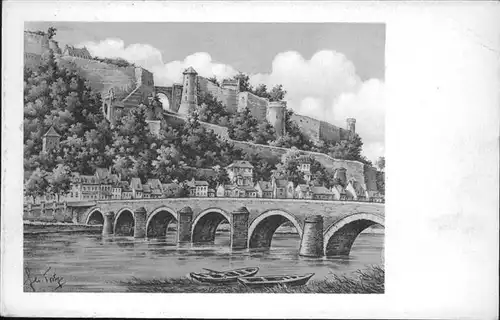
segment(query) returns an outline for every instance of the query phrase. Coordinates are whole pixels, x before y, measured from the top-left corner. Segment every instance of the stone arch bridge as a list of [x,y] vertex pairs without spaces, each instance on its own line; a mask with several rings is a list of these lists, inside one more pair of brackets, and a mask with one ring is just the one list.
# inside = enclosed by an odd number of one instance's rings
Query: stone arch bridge
[[161,199],[109,200],[82,203],[68,206],[72,213],[74,222],[89,224],[103,224],[103,235],[111,234],[147,238],[165,237],[170,223],[177,224],[177,242],[210,243],[214,241],[217,227],[222,221],[227,221],[230,226],[231,249],[257,248],[267,248],[271,246],[273,234],[282,223],[289,221],[294,225],[301,238],[299,253],[304,256],[348,255],[357,236],[365,229],[376,224],[384,226],[385,206],[379,203],[344,201],[327,201],[288,199],[270,199],[254,198],[250,199],[220,198],[169,198]]

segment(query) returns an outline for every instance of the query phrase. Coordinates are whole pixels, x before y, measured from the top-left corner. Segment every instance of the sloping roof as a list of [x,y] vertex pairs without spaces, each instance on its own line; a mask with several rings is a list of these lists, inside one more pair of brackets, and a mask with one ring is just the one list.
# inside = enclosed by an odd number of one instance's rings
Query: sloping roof
[[210,188],[208,190],[209,193],[215,193],[215,190]]
[[130,182],[130,187],[133,189],[142,190],[142,184],[140,178],[132,178]]
[[303,192],[307,192],[311,190],[310,189],[309,185],[305,184],[299,184],[296,189],[298,189]]
[[258,181],[257,183],[263,192],[268,191],[272,191],[272,183],[267,181]]
[[239,168],[254,168],[254,167],[249,161],[243,160],[237,160],[239,161],[235,161],[225,168],[230,168],[234,167]]
[[283,188],[288,186],[289,181],[285,179],[276,179],[275,182],[277,187]]
[[60,137],[60,136],[55,130],[53,126],[51,126],[48,131],[44,134],[44,137],[49,136],[56,137]]
[[149,185],[146,184],[142,185],[143,191],[143,192],[148,193],[152,192],[151,191],[151,189]]
[[152,187],[153,188],[157,188],[161,187],[162,184],[161,184],[160,180],[155,178],[156,179],[148,179],[146,183]]
[[188,68],[184,70],[183,74],[197,74],[197,73],[193,67],[191,66],[189,67]]
[[195,181],[195,186],[207,186],[209,185],[207,181]]
[[254,187],[250,186],[239,186],[240,189],[242,189],[247,192],[257,192],[257,191]]
[[316,186],[311,188],[314,195],[315,194],[328,195],[332,195],[332,192],[325,187],[323,186]]

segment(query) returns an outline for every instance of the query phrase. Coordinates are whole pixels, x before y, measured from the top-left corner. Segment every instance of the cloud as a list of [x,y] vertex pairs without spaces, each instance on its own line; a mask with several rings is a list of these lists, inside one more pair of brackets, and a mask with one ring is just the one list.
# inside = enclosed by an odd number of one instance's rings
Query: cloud
[[[300,53],[293,51],[282,52],[276,55],[272,63],[272,69],[270,73],[261,73],[250,75],[250,83],[255,86],[261,83],[266,84],[269,88],[277,84],[282,84],[287,92],[286,98],[288,106],[298,113],[326,121],[338,126],[345,127],[345,118],[350,117],[357,118],[356,129],[364,141],[363,154],[373,161],[379,156],[384,155],[384,122],[385,112],[384,83],[377,79],[362,81],[357,74],[354,64],[343,54],[332,50],[317,51],[308,61]],[[238,71],[230,65],[214,61],[209,53],[203,52],[194,53],[181,60],[164,62],[160,50],[147,44],[131,44],[126,47],[122,39],[108,39],[98,42],[83,42],[79,46],[85,45],[93,55],[103,57],[121,57],[153,72],[156,85],[170,85],[175,82],[182,82],[182,71],[191,65],[201,76],[208,77],[216,76],[219,80],[235,75]]]
[[287,92],[286,98],[288,106],[298,113],[329,122],[337,126],[345,127],[346,118],[353,117],[357,119],[356,129],[364,141],[363,154],[373,161],[379,156],[384,156],[385,106],[384,83],[377,79],[371,79],[363,82],[357,74],[353,63],[341,53],[328,50],[316,52],[308,61],[297,52],[291,51],[277,54],[273,60],[271,73],[261,73],[250,76],[250,81],[254,86],[263,83],[270,87],[281,83]]
[[213,61],[209,53],[203,52],[194,53],[188,56],[182,61],[172,61],[164,64],[160,50],[148,44],[131,44],[126,47],[124,41],[120,39],[109,38],[98,42],[83,42],[77,46],[86,46],[93,56],[106,57],[119,57],[125,59],[149,70],[154,73],[155,80],[155,84],[160,85],[170,85],[175,82],[182,82],[182,71],[191,65],[201,76],[208,77],[216,76],[219,80],[236,75],[237,71],[229,65]]

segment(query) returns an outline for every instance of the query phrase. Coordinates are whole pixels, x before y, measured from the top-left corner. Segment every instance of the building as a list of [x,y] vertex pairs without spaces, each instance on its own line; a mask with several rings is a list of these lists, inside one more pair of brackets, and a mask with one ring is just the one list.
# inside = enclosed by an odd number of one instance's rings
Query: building
[[303,173],[305,181],[308,182],[312,180],[311,167],[311,159],[307,156],[299,156],[298,159],[299,164],[298,165],[298,170]]
[[261,180],[256,183],[254,187],[257,192],[257,197],[262,198],[273,198],[273,187],[271,182],[263,181]]
[[242,198],[246,197],[246,191],[242,186],[234,185],[220,185],[217,189],[217,197],[238,198]]
[[129,183],[126,181],[121,181],[120,184],[122,193],[121,198],[126,200],[134,198],[133,197],[133,193]]
[[82,200],[97,200],[99,199],[100,189],[98,178],[94,175],[80,175],[80,177]]
[[166,184],[162,184],[162,187],[163,197],[170,198],[174,197],[178,197],[180,193],[181,187],[178,183],[170,183]]
[[253,186],[253,171],[254,167],[249,161],[242,160],[238,161],[235,161],[225,168],[228,174],[230,182],[239,186]]
[[151,189],[149,185],[147,184],[143,184],[142,187],[142,198],[147,199],[151,198]]
[[208,193],[209,185],[207,181],[195,181],[194,178],[189,183],[188,181],[189,190],[190,194],[189,192],[190,197],[208,197]]
[[142,199],[143,197],[143,186],[141,182],[140,178],[132,178],[130,182],[130,188],[132,192],[132,198],[137,199]]
[[44,135],[42,139],[42,151],[45,152],[49,152],[52,150],[57,149],[59,148],[60,140],[61,136],[56,132],[53,126],[51,126],[47,132]]
[[151,190],[151,198],[161,198],[163,195],[162,185],[160,180],[158,179],[148,179],[146,183],[150,188]]
[[257,196],[257,190],[252,186],[242,186],[241,189],[243,189],[245,193],[244,196],[246,198],[256,198]]
[[272,178],[273,198],[280,199],[284,199],[288,198],[292,199],[294,196],[294,186],[292,181],[289,181],[285,179],[277,179],[274,177]]
[[331,189],[332,194],[333,192],[333,200],[344,200],[342,201],[348,200],[347,194],[345,188],[341,185],[334,185]]
[[310,186],[306,184],[299,184],[295,189],[295,194],[294,198],[299,199],[312,199],[312,191]]
[[67,45],[66,45],[64,50],[63,51],[63,56],[68,56],[90,60],[92,57],[86,47],[81,48],[77,48],[73,46]]
[[333,200],[333,193],[325,187],[323,186],[313,186],[312,188],[311,186],[312,198],[312,199],[317,200]]
[[346,193],[348,194],[348,198],[352,198],[352,200],[359,201],[366,201],[368,198],[367,192],[366,190],[360,183],[353,179],[350,179],[348,183],[345,189],[346,189]]

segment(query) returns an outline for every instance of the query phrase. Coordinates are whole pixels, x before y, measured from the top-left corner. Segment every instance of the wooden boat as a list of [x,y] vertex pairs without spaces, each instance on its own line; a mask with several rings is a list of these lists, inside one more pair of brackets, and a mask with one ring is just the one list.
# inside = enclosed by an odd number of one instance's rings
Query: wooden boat
[[225,271],[217,271],[205,268],[203,269],[209,271],[205,273],[197,273],[193,272],[189,274],[191,278],[200,282],[223,284],[228,283],[237,282],[238,278],[242,278],[252,276],[256,274],[260,269],[257,267],[249,267],[245,268],[237,269]]
[[310,273],[305,275],[288,275],[266,276],[262,276],[239,278],[238,282],[248,287],[254,288],[263,287],[270,287],[280,285],[290,286],[294,286],[305,285],[315,273]]

